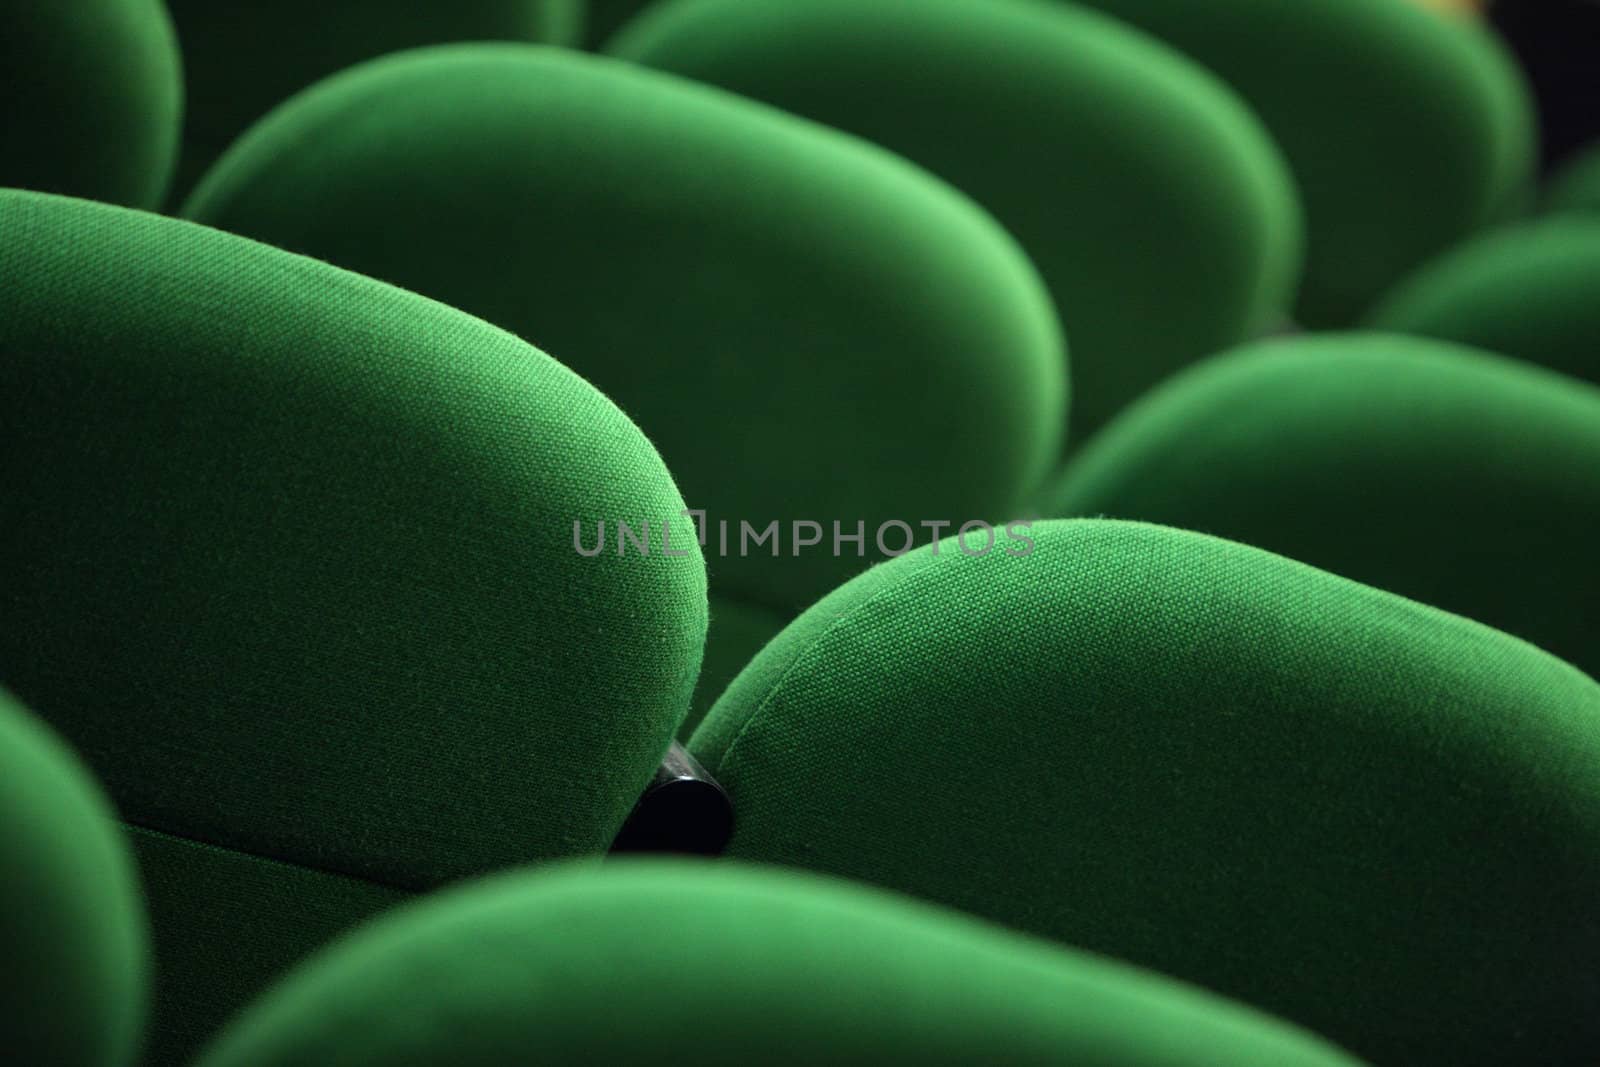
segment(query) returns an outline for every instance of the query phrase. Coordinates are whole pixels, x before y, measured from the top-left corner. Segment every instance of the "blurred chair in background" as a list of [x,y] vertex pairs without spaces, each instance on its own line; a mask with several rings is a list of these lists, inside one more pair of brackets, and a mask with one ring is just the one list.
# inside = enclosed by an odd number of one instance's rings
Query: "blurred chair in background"
[[1536,158],[1535,118],[1527,86],[1510,53],[1477,20],[1443,17],[1401,0],[1072,0],[1122,18],[1179,48],[1220,75],[1250,103],[1284,153],[1299,189],[1307,220],[1306,273],[1294,314],[1302,325],[1320,330],[1355,322],[1391,284],[1445,248],[1525,207]]
[[1458,247],[1428,265],[1388,294],[1367,321],[1372,328],[1436,337],[1526,360],[1600,385],[1600,217],[1557,217],[1490,233]]
[[358,1063],[367,1067],[518,1067],[533,1062],[645,1063],[660,1056],[663,1024],[693,1033],[694,1059],[704,1064],[1083,1063],[1127,1067],[1354,1067],[1354,1061],[1307,1033],[1212,995],[1091,955],[1066,951],[889,894],[803,875],[734,866],[632,861],[589,870],[509,874],[439,895],[358,931],[290,976],[232,1024],[200,1062],[201,1067],[294,1067],[316,1063]]
[[56,736],[5,693],[0,690],[0,960],[0,1025],[8,1063],[54,1067],[131,1067],[138,1057],[147,1009],[149,957],[148,932],[132,855],[109,803],[80,762]]
[[287,98],[324,77],[362,61],[405,48],[456,41],[501,40],[576,44],[582,36],[586,0],[248,0],[166,0],[177,26],[190,88],[177,192],[184,195],[224,149],[251,124]]
[[1146,396],[1076,460],[1040,504],[1050,516],[1105,516],[1162,523],[1229,537],[1463,615],[1521,637],[1594,673],[1600,673],[1600,559],[1592,550],[1600,504],[1600,388],[1523,362],[1431,339],[1356,333],[1264,342],[1208,360]]
[[[702,509],[713,595],[710,666],[735,665],[799,611],[880,556],[874,534],[886,522],[947,522],[1011,519],[1056,463],[1066,422],[1067,363],[1061,330],[1042,282],[1009,235],[967,198],[907,162],[862,141],[709,87],[575,51],[524,46],[467,45],[413,51],[358,67],[293,99],[234,145],[185,206],[188,217],[378,277],[475,313],[547,349],[614,400],[658,446],[691,507]],[[706,677],[695,707],[708,706],[727,678]]]
[[170,19],[160,0],[17,0],[0,5],[0,187],[25,188],[154,209],[164,200],[174,167],[184,107],[183,67]]
[[1073,346],[1073,441],[1085,440],[1140,392],[1194,359],[1278,325],[1293,301],[1301,254],[1301,212],[1281,156],[1245,106],[1215,78],[1160,43],[1103,16],[1076,8],[1015,0],[802,0],[681,0],[652,7],[607,47],[611,54],[735,91],[873,140],[926,167],[970,194],[1017,237],[1049,286]]

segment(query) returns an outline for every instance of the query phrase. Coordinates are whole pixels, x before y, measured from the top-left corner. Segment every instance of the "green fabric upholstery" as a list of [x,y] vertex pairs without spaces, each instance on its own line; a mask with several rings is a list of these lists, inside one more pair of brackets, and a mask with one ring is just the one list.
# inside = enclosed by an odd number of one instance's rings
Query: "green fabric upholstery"
[[1492,233],[1451,251],[1413,276],[1385,298],[1367,322],[1371,328],[1445,339],[1522,359],[1600,384],[1600,217],[1561,217]]
[[[391,887],[414,888],[521,862],[604,851],[615,835],[686,713],[700,660],[707,614],[704,565],[687,518],[672,522],[675,557],[661,553],[662,524],[684,505],[655,449],[615,406],[559,363],[501,330],[408,292],[192,223],[42,194],[1,192],[0,209],[0,543],[0,678],[83,751],[130,822],[160,832]],[[573,523],[604,517],[654,525],[654,554],[584,558],[573,551]],[[212,945],[214,968],[234,966],[234,945]],[[156,904],[183,921],[189,906]]]
[[654,6],[607,47],[614,55],[721,86],[865,137],[909,157],[973,196],[1017,236],[1049,285],[1073,346],[1073,436],[1084,439],[1140,392],[1180,366],[1276,323],[1292,299],[1300,264],[1300,215],[1288,171],[1265,133],[1239,100],[1207,73],[1158,43],[1094,13],[1010,0],[680,0]]
[[699,1064],[1051,1063],[1124,1067],[1332,1067],[1353,1062],[1317,1039],[1239,1006],[1119,964],[1056,949],[940,910],[844,883],[724,865],[632,861],[544,874],[513,873],[443,894],[360,930],[312,961],[231,1026],[200,1067],[434,1067],[518,1067],[531,1063],[644,1063],[679,1055]]
[[[1041,481],[1059,453],[1066,399],[1064,347],[1048,296],[1022,253],[991,218],[943,184],[871,145],[707,87],[596,57],[549,48],[481,45],[427,49],[378,61],[328,81],[277,110],[221,160],[185,209],[191,217],[382,278],[478,314],[548,349],[620,404],[660,449],[694,508],[703,509],[713,591],[784,620],[871,563],[872,534],[883,521],[1005,519]],[[820,524],[824,545],[795,554],[788,533],[800,519]],[[784,536],[779,549],[738,546],[744,522],[757,534],[775,520]],[[833,521],[847,534],[863,523],[868,552],[831,544]],[[747,643],[712,632],[713,651]],[[722,522],[733,534],[727,552],[720,547]],[[705,683],[713,697],[727,673]]]
[[244,3],[213,0],[168,0],[181,42],[189,85],[189,102],[178,188],[186,191],[244,129],[290,96],[336,71],[387,53],[434,43],[497,39],[575,44],[582,38],[583,0],[252,0]]
[[143,1063],[150,1066],[186,1064],[238,1010],[308,955],[352,926],[413,895],[396,888],[134,827],[130,832],[148,895],[160,969],[154,976],[157,1025],[150,1034]]
[[0,1036],[6,1063],[55,1067],[128,1067],[136,1055],[146,1012],[148,935],[131,853],[116,824],[114,812],[75,755],[5,692],[0,690]]
[[680,737],[687,739],[726,687],[765,644],[783,630],[792,617],[790,613],[773,611],[763,607],[713,595],[710,599],[710,628],[700,675],[688,715],[679,730]]
[[1458,613],[1522,637],[1600,677],[1600,562],[1594,550],[1600,502],[1600,389],[1533,366],[1436,340],[1358,333],[1265,342],[1209,361],[1149,395],[1081,456],[1043,500],[1042,514],[1137,519],[1194,529],[1244,542]]
[[1600,144],[1578,156],[1564,167],[1552,180],[1545,196],[1544,207],[1548,213],[1600,213]]
[[0,7],[0,186],[28,188],[143,207],[158,206],[166,192],[177,154],[184,99],[183,72],[172,24],[160,0],[11,0]]
[[1031,555],[963,555],[953,539],[882,565],[827,597],[766,647],[714,706],[689,746],[736,802],[735,858],[805,867],[891,887],[1194,982],[1298,1022],[1377,1062],[1423,1064],[1588,1063],[1600,1052],[1600,910],[1600,685],[1557,658],[1481,625],[1244,545],[1162,527],[1096,519],[1036,523]]
[[1506,49],[1476,19],[1446,18],[1405,0],[1072,0],[1126,20],[1181,49],[1225,78],[1254,108],[1288,158],[1304,204],[1307,224],[1306,271],[1295,316],[1314,329],[1350,325],[1395,281],[1479,227],[1520,208],[1535,164],[1535,120],[1529,90]]

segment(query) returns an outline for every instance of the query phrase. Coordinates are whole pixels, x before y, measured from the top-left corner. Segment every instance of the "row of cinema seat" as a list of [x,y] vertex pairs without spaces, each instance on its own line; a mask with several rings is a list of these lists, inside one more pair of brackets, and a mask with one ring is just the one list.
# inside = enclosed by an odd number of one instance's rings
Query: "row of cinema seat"
[[0,1029],[9,1063],[54,1067],[520,1064],[533,1061],[1044,1062],[1112,1065],[1593,1064],[1600,1049],[1600,148],[1551,156],[1554,100],[1514,8],[1403,0],[331,0],[0,0],[0,961]]

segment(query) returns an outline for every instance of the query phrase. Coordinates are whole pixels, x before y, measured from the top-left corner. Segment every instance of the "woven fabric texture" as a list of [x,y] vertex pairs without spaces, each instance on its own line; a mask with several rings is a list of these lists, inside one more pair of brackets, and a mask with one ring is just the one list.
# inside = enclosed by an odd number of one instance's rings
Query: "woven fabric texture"
[[[661,554],[661,525],[684,508],[670,475],[644,436],[605,398],[554,360],[492,326],[399,289],[191,223],[55,197],[0,192],[0,485],[0,678],[73,741],[100,774],[128,820],[155,830],[397,886],[419,888],[502,865],[605,850],[685,715],[698,669],[706,621],[705,571],[688,519],[673,520],[674,558]],[[655,528],[654,554],[584,558],[573,550],[573,522],[604,518]]]
[[115,821],[114,812],[75,754],[5,692],[0,690],[0,962],[0,1012],[4,1058],[10,1063],[59,1067],[121,1067],[136,1058],[147,1008],[149,944],[131,852]]
[[792,615],[720,596],[711,596],[710,601],[710,623],[704,658],[689,712],[679,730],[680,737],[687,739],[727,686],[761,649],[792,620]]
[[1359,333],[1266,342],[1212,359],[1149,395],[1083,453],[1043,501],[1043,514],[1136,519],[1193,529],[1244,542],[1461,614],[1524,638],[1600,677],[1600,563],[1593,549],[1600,504],[1600,389],[1541,368],[1451,344],[1419,338]]
[[1073,351],[1073,437],[1083,440],[1144,388],[1189,361],[1243,339],[1287,313],[1300,267],[1300,215],[1288,170],[1258,122],[1216,78],[1170,50],[1095,13],[1038,3],[973,3],[963,0],[680,0],[652,7],[607,47],[612,54],[724,87],[865,137],[910,158],[970,194],[1016,235],[1045,278],[1066,324]]
[[159,967],[154,977],[154,1006],[143,1063],[149,1067],[188,1064],[231,1018],[299,962],[357,924],[412,896],[398,889],[134,827],[129,830],[142,878]]
[[170,20],[161,0],[15,0],[0,7],[0,186],[26,188],[144,207],[157,207],[166,193],[177,154],[184,99],[182,64]]
[[1600,1039],[1600,976],[1593,966],[1600,944],[1600,685],[1565,663],[1492,629],[1243,545],[1158,526],[1091,520],[1036,524],[1031,555],[963,555],[952,540],[881,566],[822,601],[764,650],[714,706],[689,747],[733,795],[738,817],[730,852],[735,858],[804,867],[887,886],[1201,984],[1299,1023],[1376,1062],[1427,1064],[1578,1063],[1590,1058]]
[[704,1064],[1050,1063],[1120,1067],[1335,1067],[1352,1061],[1309,1035],[1225,1001],[1109,961],[1058,950],[937,909],[843,883],[727,866],[634,861],[593,869],[504,876],[437,896],[357,932],[295,974],[231,1027],[200,1063],[205,1067],[287,1067],[291,1065],[515,1067],[532,1062],[640,1063],[656,1060],[673,1029],[692,1036],[693,1059]]
[[1248,101],[1286,157],[1304,205],[1307,225],[1306,272],[1295,311],[1297,320],[1313,329],[1346,326],[1356,321],[1387,288],[1417,266],[1469,234],[1522,207],[1536,164],[1536,121],[1529,89],[1508,50],[1475,20],[1441,17],[1412,2],[1371,0],[1070,0],[1114,15],[1177,47],[1224,78]]
[[1389,293],[1367,322],[1371,328],[1440,338],[1520,358],[1600,385],[1600,217],[1560,217],[1495,232],[1450,251]]
[[[690,503],[715,523],[831,523],[1002,518],[1050,468],[1064,425],[1065,374],[1060,333],[1047,295],[1015,243],[969,201],[904,162],[856,140],[723,93],[610,60],[539,47],[465,46],[407,52],[334,77],[280,109],[223,158],[184,210],[190,217],[403,285],[479,315],[541,345],[601,389],[639,423],[666,459]],[[713,589],[776,610],[798,611],[867,564],[853,554],[790,553],[786,542],[776,560],[766,551],[717,553],[710,561]]]

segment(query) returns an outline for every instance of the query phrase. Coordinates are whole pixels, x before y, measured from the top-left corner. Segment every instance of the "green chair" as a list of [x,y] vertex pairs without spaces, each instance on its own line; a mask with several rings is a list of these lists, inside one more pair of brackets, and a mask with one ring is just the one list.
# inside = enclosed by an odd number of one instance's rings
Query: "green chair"
[[[192,223],[37,193],[0,192],[0,197],[0,679],[85,753],[133,830],[151,901],[160,970],[154,1062],[174,1062],[269,978],[335,931],[416,891],[499,867],[606,851],[687,713],[706,629],[705,568],[679,493],[654,448],[612,403],[552,358],[494,327],[406,291]],[[583,557],[572,549],[575,524],[648,522],[652,553]]]
[[1369,328],[1438,338],[1512,356],[1600,384],[1600,217],[1563,216],[1492,233],[1453,250],[1424,268],[1389,294],[1368,319]]
[[1267,342],[1210,360],[1153,393],[1126,414],[1043,496],[1042,514],[1136,519],[1195,529],[1255,545],[1514,633],[1600,677],[1600,561],[1593,550],[1600,503],[1600,388],[1534,366],[1436,340],[1358,333]]
[[1219,74],[1247,100],[1285,153],[1305,207],[1307,227],[1306,273],[1295,315],[1303,325],[1319,329],[1351,325],[1392,284],[1463,237],[1522,208],[1536,161],[1535,117],[1528,87],[1509,53],[1477,20],[1442,16],[1408,0],[1071,0],[1121,18],[1168,42]]
[[165,195],[177,155],[184,100],[183,74],[172,23],[161,0],[10,0],[0,5],[0,186],[26,188],[143,207],[158,207]]
[[729,854],[745,861],[799,866],[888,887],[1192,982],[1300,1024],[1379,1064],[1592,1063],[1600,1052],[1600,911],[1600,684],[1548,654],[1477,623],[1242,545],[1172,528],[1098,520],[1044,521],[1001,549],[953,539],[874,568],[804,613],[739,675],[696,732],[689,747],[733,796],[738,818]]
[[704,1064],[1095,1064],[1107,1067],[1348,1067],[1354,1061],[1308,1034],[1215,997],[1112,962],[1062,950],[888,894],[815,878],[723,865],[635,863],[604,869],[506,875],[439,895],[358,931],[301,968],[233,1023],[200,1061],[200,1067],[287,1067],[318,1063],[348,1067],[516,1067],[533,1062],[647,1063],[668,1055]]
[[213,0],[168,0],[181,44],[191,93],[177,186],[180,193],[187,191],[231,142],[252,123],[298,91],[339,70],[387,53],[429,44],[473,40],[540,41],[575,45],[582,34],[584,0],[279,0],[232,3]]
[[0,1028],[7,1063],[59,1067],[131,1067],[137,1057],[147,1000],[148,936],[132,856],[108,803],[78,760],[58,739],[0,690],[0,961]]
[[1579,154],[1553,177],[1546,191],[1544,210],[1551,214],[1600,214],[1600,145],[1596,145]]
[[1288,171],[1264,131],[1239,100],[1216,79],[1161,44],[1095,13],[1016,0],[680,0],[654,6],[607,46],[613,55],[732,90],[865,137],[904,155],[971,194],[1018,238],[1050,287],[1073,347],[1073,438],[1084,440],[1140,392],[1186,363],[1276,325],[1291,304],[1300,266],[1301,217]]
[[[374,62],[323,83],[280,108],[230,150],[184,209],[189,217],[374,276],[458,306],[546,348],[614,400],[651,436],[701,519],[713,583],[711,667],[739,658],[722,649],[766,638],[733,631],[771,616],[771,630],[871,562],[876,545],[851,538],[886,521],[1005,519],[1036,489],[1060,451],[1066,388],[1062,339],[1047,295],[1020,250],[988,216],[943,184],[871,145],[703,86],[582,53],[539,47],[478,45],[421,50]],[[707,676],[695,705],[706,707],[727,679]]]

